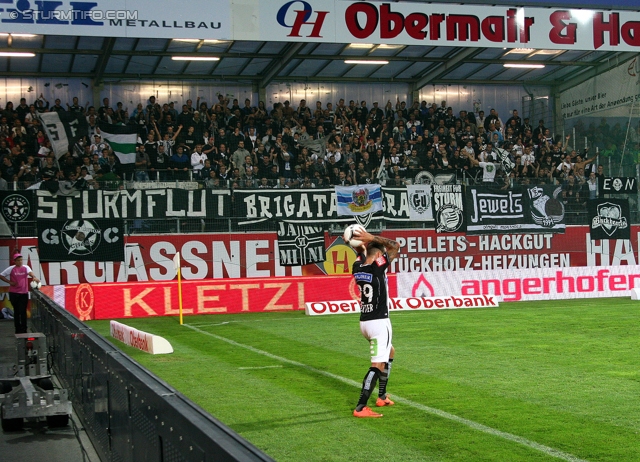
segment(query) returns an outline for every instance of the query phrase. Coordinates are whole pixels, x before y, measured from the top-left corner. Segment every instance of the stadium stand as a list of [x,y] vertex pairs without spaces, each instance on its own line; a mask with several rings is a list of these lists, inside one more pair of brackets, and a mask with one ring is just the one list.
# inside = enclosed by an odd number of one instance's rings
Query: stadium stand
[[[130,114],[119,101],[113,108],[107,98],[98,106],[79,107],[76,99],[64,109],[59,102],[53,107],[42,93],[29,107],[24,97],[15,109],[11,101],[6,104],[0,118],[0,189],[41,189],[68,194],[76,190],[103,188],[136,188],[141,181],[190,181],[206,188],[317,188],[338,185],[377,183],[399,186],[417,181],[425,175],[454,174],[457,183],[489,185],[508,190],[516,185],[551,184],[561,185],[568,211],[583,209],[586,201],[599,195],[599,182],[604,176],[603,166],[598,167],[596,152],[622,144],[626,135],[618,123],[611,128],[604,118],[598,126],[578,124],[573,136],[581,139],[588,135],[595,139],[591,146],[577,150],[570,136],[553,138],[543,119],[534,124],[514,110],[504,122],[494,109],[485,117],[484,112],[423,101],[387,103],[383,110],[376,101],[369,109],[366,101],[345,103],[344,98],[335,104],[316,102],[312,111],[303,99],[297,107],[286,101],[267,108],[263,101],[253,106],[248,98],[241,108],[237,99],[220,98],[216,104],[186,100],[179,113],[167,102],[159,102],[153,97],[139,103]],[[56,158],[39,115],[50,111],[78,113],[87,120],[87,132],[68,147],[68,152]],[[123,163],[100,133],[100,123],[132,128],[137,136],[134,163]],[[488,180],[479,162],[491,160],[498,162],[500,152],[515,166],[507,175],[502,168]],[[620,162],[620,150],[614,150],[611,155],[614,162]]]

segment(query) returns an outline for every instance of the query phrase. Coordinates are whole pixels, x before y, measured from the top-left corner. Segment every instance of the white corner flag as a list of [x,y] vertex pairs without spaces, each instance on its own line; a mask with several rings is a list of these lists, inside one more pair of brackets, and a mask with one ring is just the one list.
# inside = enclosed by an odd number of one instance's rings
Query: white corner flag
[[176,253],[173,258],[173,263],[176,274],[177,275],[179,274],[180,266],[180,252],[176,252]]

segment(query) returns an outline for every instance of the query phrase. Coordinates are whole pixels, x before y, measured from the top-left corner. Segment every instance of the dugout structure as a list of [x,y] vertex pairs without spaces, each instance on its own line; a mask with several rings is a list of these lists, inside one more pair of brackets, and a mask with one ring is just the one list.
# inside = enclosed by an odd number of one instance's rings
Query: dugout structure
[[172,387],[142,367],[104,338],[75,318],[40,292],[32,292],[31,305],[32,314],[31,321],[36,330],[46,335],[53,361],[53,368],[63,386],[68,389],[77,415],[82,422],[101,460],[117,462],[140,461],[189,461],[256,462],[273,460],[185,397]]

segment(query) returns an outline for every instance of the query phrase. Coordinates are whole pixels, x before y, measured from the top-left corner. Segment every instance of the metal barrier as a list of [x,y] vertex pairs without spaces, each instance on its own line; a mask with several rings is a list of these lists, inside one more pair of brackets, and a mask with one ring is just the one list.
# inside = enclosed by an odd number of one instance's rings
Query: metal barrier
[[138,364],[104,338],[78,320],[40,292],[33,292],[31,298],[31,322],[36,330],[46,335],[54,370],[63,387],[67,389],[77,415],[83,424],[102,462],[181,461],[269,461],[273,460],[185,397],[172,387]]

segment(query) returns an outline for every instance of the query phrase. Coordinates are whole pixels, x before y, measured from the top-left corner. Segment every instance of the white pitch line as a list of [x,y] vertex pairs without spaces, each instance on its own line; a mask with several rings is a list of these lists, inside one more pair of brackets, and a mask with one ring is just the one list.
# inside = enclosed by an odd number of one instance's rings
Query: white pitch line
[[233,323],[233,324],[242,323],[250,323],[273,322],[279,322],[284,321],[288,323],[293,320],[308,320],[308,317],[302,318],[288,318],[282,317],[284,318],[266,319],[239,320],[221,322],[219,323],[190,324],[193,327],[207,327],[225,325]]
[[[498,430],[470,420],[458,416],[439,409],[430,407],[398,396],[399,395],[393,394],[395,401],[425,412],[434,415],[459,423],[475,430],[511,441],[531,448],[550,456],[570,462],[589,462],[573,455],[538,443],[516,435]],[[195,331],[227,343],[282,362],[296,366],[339,381],[357,388],[361,388],[361,383],[326,371],[320,370],[302,363],[278,356],[268,352],[235,341],[200,329],[196,327],[185,323],[185,326]]]
[[281,368],[284,366],[280,365],[273,365],[269,366],[265,366],[247,367],[240,367],[237,369],[244,370],[255,370],[262,369],[277,368]]

